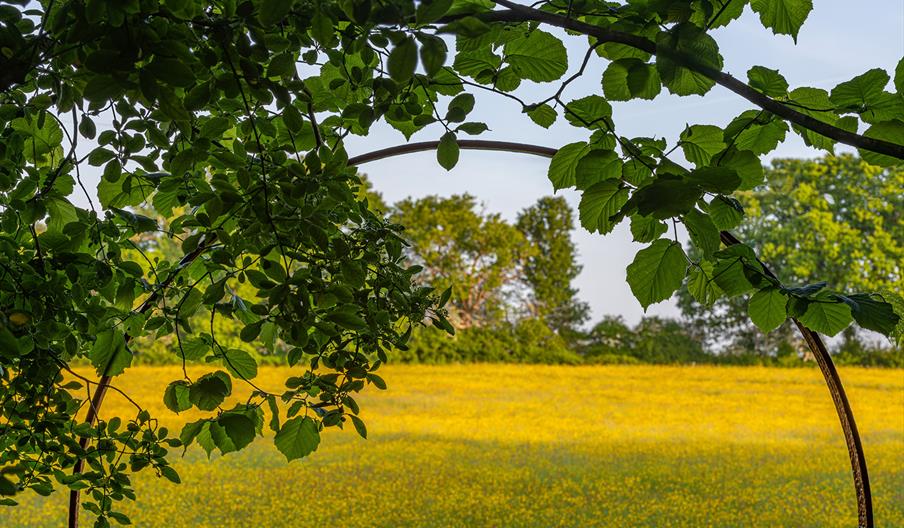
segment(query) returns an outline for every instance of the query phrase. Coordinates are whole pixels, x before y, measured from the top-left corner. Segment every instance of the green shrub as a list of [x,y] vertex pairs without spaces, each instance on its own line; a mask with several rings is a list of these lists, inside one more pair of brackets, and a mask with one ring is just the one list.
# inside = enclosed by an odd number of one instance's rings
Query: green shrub
[[433,328],[420,328],[415,331],[408,345],[408,349],[396,351],[391,357],[391,361],[401,363],[417,363],[434,364],[487,362],[563,364],[575,364],[581,362],[581,357],[569,348],[564,340],[541,321],[528,319],[515,324],[503,324],[493,327],[475,327],[458,330],[453,337]]

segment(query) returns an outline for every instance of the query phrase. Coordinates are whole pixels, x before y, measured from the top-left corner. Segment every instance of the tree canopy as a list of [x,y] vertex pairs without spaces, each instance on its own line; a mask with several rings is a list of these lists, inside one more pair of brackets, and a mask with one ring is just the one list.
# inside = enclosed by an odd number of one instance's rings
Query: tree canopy
[[[898,299],[904,290],[904,223],[901,212],[904,208],[904,171],[894,167],[885,169],[868,164],[850,154],[809,161],[786,159],[774,160],[766,170],[764,184],[751,191],[738,193],[737,197],[746,214],[745,222],[735,229],[737,235],[758,249],[762,257],[779,275],[799,284],[813,283],[823,280],[842,288],[880,292],[889,299]],[[766,324],[763,320],[749,320],[747,310],[756,310],[756,303],[750,304],[743,298],[722,299],[709,308],[701,307],[683,288],[679,296],[679,303],[685,316],[713,341],[727,338],[741,350],[755,349],[763,353],[773,352],[789,337],[790,329],[787,324],[779,331],[768,334],[768,324],[760,331],[755,327]],[[849,331],[845,337],[854,338]]]
[[457,328],[488,325],[505,317],[506,296],[511,295],[521,273],[523,258],[531,249],[523,235],[514,227],[502,219],[499,214],[480,214],[475,197],[468,195],[457,195],[447,198],[432,196],[420,199],[405,199],[395,204],[390,218],[400,225],[411,226],[402,233],[412,246],[407,253],[410,264],[422,267],[421,277],[428,283],[449,290],[452,321]]
[[589,317],[589,306],[576,298],[577,291],[572,284],[583,268],[577,263],[577,251],[571,236],[574,221],[571,208],[562,197],[543,197],[535,204],[519,212],[516,224],[535,250],[524,265],[524,279],[530,286],[529,310],[533,315],[541,318],[552,328],[561,334],[574,334]]
[[[628,284],[644,307],[671,297],[685,280],[698,302],[753,293],[751,317],[770,329],[791,316],[813,330],[835,335],[852,323],[890,335],[901,330],[899,314],[882,294],[841,292],[823,283],[789,286],[766,271],[750,245],[720,245],[720,232],[740,225],[744,212],[732,193],[757,187],[764,177],[758,160],[792,132],[810,145],[829,150],[838,142],[856,147],[866,163],[888,166],[904,160],[904,61],[891,73],[874,68],[829,90],[788,84],[779,72],[761,65],[751,68],[745,81],[726,73],[712,29],[730,26],[748,4],[747,0],[542,2],[531,7],[506,0],[323,0],[17,0],[0,6],[0,405],[0,494],[70,488],[74,526],[81,505],[102,526],[128,520],[115,508],[118,500],[135,497],[127,473],[147,469],[176,482],[166,449],[196,444],[225,453],[243,448],[271,427],[277,448],[291,461],[317,449],[322,428],[350,424],[365,435],[353,395],[367,386],[386,387],[376,372],[390,347],[404,346],[413,325],[427,320],[445,328],[444,296],[412,282],[418,268],[405,265],[402,233],[358,200],[359,181],[343,144],[348,135],[367,135],[376,122],[385,122],[409,137],[420,130],[438,140],[437,163],[447,169],[456,165],[465,136],[487,131],[471,91],[484,89],[514,100],[542,128],[561,118],[586,131],[587,139],[558,149],[548,175],[555,189],[575,187],[581,192],[580,224],[604,235],[629,218],[636,241],[648,243],[628,268]],[[165,403],[177,413],[194,407],[208,414],[173,436],[136,403],[135,417],[97,417],[106,391],[117,388],[114,377],[129,367],[135,338],[174,335],[181,359],[211,364],[207,375],[174,380],[165,390]],[[718,83],[754,105],[724,127],[692,123],[678,138],[620,136],[608,101],[652,98],[664,90],[679,96],[704,94]],[[223,344],[213,323],[220,317],[242,322],[241,340],[277,339],[290,347],[287,362],[300,368],[282,387],[257,387],[254,360]],[[748,5],[774,33],[795,37],[812,9],[811,0],[752,1]],[[134,255],[134,237],[162,227],[136,208],[152,208],[166,219],[167,234],[180,243],[179,255],[153,260]],[[591,59],[608,61],[600,92],[571,96],[565,90]],[[687,227],[699,256],[690,258],[669,229],[679,222]],[[587,40],[583,63],[569,64],[562,38]],[[517,89],[527,83],[553,83],[545,100],[524,100]],[[235,382],[252,385],[250,400],[224,407]],[[84,187],[83,171],[96,166],[104,175],[95,192]],[[70,369],[81,357],[96,367],[97,381]],[[238,284],[251,284],[251,298],[237,294]],[[198,313],[208,316],[206,327],[191,322]]]

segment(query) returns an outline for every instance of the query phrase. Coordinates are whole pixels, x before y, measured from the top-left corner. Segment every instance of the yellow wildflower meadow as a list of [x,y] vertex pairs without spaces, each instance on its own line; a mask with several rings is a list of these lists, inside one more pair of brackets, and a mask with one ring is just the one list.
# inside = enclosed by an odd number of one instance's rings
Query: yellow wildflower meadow
[[[550,366],[480,365],[472,366],[395,366],[382,369],[389,391],[370,390],[359,399],[371,439],[361,440],[352,429],[326,433],[318,451],[307,459],[287,464],[267,437],[243,451],[210,462],[197,446],[181,459],[173,452],[183,483],[177,486],[149,474],[137,477],[138,501],[123,508],[139,527],[396,527],[400,526],[453,527],[653,526],[658,527],[741,526],[855,527],[856,511],[847,453],[825,385],[817,369],[621,366],[554,367]],[[869,463],[878,527],[904,527],[904,371],[844,368],[841,373],[859,422]],[[130,369],[117,382],[176,431],[192,415],[174,415],[163,407],[160,394],[167,381],[180,377],[176,367],[143,367]],[[66,496],[58,492],[47,498],[24,496],[21,507],[0,509],[0,527],[63,527]],[[273,391],[286,374],[283,369],[262,368],[256,383]],[[129,412],[124,401],[111,393],[105,409],[110,412]]]

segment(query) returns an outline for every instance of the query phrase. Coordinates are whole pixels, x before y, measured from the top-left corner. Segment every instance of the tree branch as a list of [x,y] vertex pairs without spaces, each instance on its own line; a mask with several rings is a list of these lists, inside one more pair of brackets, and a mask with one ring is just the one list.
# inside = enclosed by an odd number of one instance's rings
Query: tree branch
[[[178,274],[192,263],[213,245],[216,239],[216,235],[211,233],[200,242],[195,250],[183,256],[177,266],[167,277],[145,300],[138,309],[139,314],[145,313],[153,307],[163,294],[165,290],[175,279]],[[92,426],[99,416],[99,411],[113,376],[107,375],[106,370],[97,383],[97,387],[89,405],[85,421]],[[78,528],[79,524],[80,490],[71,490],[69,499],[68,528]],[[84,466],[84,458],[78,458],[74,464],[72,473],[76,474],[81,472]],[[89,441],[89,437],[82,437],[79,442],[80,448],[85,449]],[[125,336],[127,343],[131,340],[131,336]]]
[[[513,142],[482,140],[457,140],[458,146],[462,149],[498,151],[529,154],[550,158],[556,153],[557,149],[535,145]],[[425,141],[427,142],[408,143],[374,151],[361,155],[353,157],[348,160],[348,165],[356,165],[404,154],[434,150],[438,147],[439,141]]]
[[[729,74],[702,64],[692,56],[667,49],[659,49],[654,42],[648,39],[627,33],[605,29],[555,14],[535,9],[507,0],[496,0],[497,4],[508,7],[512,13],[523,15],[522,22],[535,21],[574,31],[597,38],[600,43],[610,42],[623,44],[648,53],[667,57],[698,73],[707,77],[759,107],[802,127],[844,144],[904,160],[904,146],[880,139],[866,137],[837,127],[797,111],[784,103],[770,98]],[[510,14],[490,16],[490,20],[513,21],[517,19]]]

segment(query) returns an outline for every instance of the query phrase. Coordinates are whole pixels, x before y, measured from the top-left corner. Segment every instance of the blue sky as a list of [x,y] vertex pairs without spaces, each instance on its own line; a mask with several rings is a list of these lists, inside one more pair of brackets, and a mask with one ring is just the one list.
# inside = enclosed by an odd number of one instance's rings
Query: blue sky
[[[904,3],[900,0],[878,0],[851,2],[816,0],[815,5],[795,44],[790,36],[776,36],[762,26],[748,5],[741,19],[714,33],[725,62],[725,70],[744,80],[750,66],[761,65],[781,71],[792,88],[802,86],[829,88],[877,66],[891,72],[904,54]],[[367,164],[361,167],[389,203],[408,197],[469,193],[480,198],[488,211],[498,212],[511,220],[522,209],[554,191],[546,176],[547,159],[496,152],[463,151],[458,165],[449,173],[438,167],[433,152],[409,155]],[[607,236],[593,235],[578,227],[573,233],[583,270],[576,282],[580,298],[589,303],[595,320],[607,314],[617,314],[634,323],[644,314],[625,282],[625,268],[641,245],[632,242],[626,223]],[[652,101],[613,103],[615,121],[620,135],[667,137],[671,146],[686,124],[724,124],[753,105],[717,85],[708,95],[679,98],[664,93]],[[478,138],[526,142],[556,147],[588,138],[586,132],[570,126],[561,117],[548,131],[533,124],[515,102],[494,94],[476,93],[477,105],[469,118],[486,122],[491,130]],[[404,136],[387,126],[378,126],[367,138],[351,137],[345,146],[351,156],[404,142]],[[565,100],[594,93],[601,94],[600,79],[607,62],[596,58],[587,69],[582,79],[573,83],[565,93]],[[813,157],[820,153],[805,146],[797,136],[789,134],[787,140],[763,162],[774,157]],[[578,67],[587,45],[584,38],[566,37],[571,72]],[[518,95],[531,102],[555,93],[557,83],[523,87]],[[670,301],[649,307],[648,314],[677,315],[674,303]],[[412,141],[437,140],[441,134],[440,128],[428,128],[413,136]],[[579,197],[576,192],[560,191],[576,210]]]

